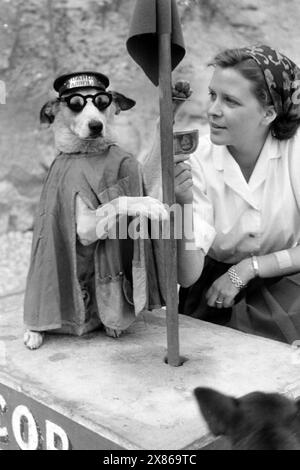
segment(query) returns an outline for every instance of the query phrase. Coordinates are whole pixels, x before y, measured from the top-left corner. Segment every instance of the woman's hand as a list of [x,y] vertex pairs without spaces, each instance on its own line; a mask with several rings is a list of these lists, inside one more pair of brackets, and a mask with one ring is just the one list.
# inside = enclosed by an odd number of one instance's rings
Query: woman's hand
[[192,185],[193,187],[192,175],[190,165],[186,161],[191,157],[188,155],[175,155],[174,157],[175,169],[174,167],[175,185],[175,190],[176,202],[180,204],[180,205],[189,204],[193,202],[193,198]]
[[206,295],[207,303],[210,307],[221,308],[227,308],[231,307],[234,303],[235,298],[239,292],[239,290],[231,281],[227,272],[214,282],[208,291]]
[[[206,295],[208,305],[212,307],[223,308],[229,308],[234,304],[234,300],[236,296],[239,292],[239,288],[237,288],[231,281],[227,271],[212,284]],[[247,258],[235,265],[235,270],[237,274],[246,286],[250,280],[254,278],[254,270],[253,270],[251,258]]]

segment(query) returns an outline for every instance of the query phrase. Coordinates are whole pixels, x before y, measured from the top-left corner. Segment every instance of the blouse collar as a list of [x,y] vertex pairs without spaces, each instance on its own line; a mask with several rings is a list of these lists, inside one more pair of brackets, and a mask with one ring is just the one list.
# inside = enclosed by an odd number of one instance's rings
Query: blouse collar
[[250,179],[247,183],[238,164],[228,150],[226,146],[213,146],[213,162],[216,170],[224,172],[224,181],[229,186],[246,200],[254,207],[257,207],[253,193],[266,179],[270,160],[281,158],[280,145],[278,139],[275,138],[269,133],[260,154]]

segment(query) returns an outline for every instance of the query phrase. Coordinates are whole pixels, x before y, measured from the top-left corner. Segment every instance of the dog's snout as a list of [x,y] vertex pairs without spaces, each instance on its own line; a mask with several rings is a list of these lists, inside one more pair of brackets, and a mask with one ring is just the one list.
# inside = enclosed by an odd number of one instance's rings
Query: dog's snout
[[93,120],[91,121],[90,121],[88,125],[89,125],[89,129],[91,130],[93,134],[100,134],[103,129],[103,123],[101,121]]

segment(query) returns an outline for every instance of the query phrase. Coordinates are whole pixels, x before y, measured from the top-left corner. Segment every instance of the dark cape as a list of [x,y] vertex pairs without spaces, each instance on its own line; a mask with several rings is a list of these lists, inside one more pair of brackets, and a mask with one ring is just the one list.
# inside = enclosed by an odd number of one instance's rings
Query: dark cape
[[88,246],[83,246],[76,237],[75,200],[78,193],[91,210],[120,196],[144,196],[140,165],[135,158],[125,152],[116,145],[112,145],[104,154],[60,154],[54,161],[48,172],[41,196],[33,236],[31,260],[27,281],[24,308],[24,319],[26,327],[35,331],[54,330],[58,332],[81,335],[98,327],[101,323],[114,329],[125,329],[131,324],[139,313],[145,309],[158,308],[164,304],[162,291],[163,267],[159,259],[153,254],[161,251],[157,244],[154,248],[152,239],[111,239],[99,240]]

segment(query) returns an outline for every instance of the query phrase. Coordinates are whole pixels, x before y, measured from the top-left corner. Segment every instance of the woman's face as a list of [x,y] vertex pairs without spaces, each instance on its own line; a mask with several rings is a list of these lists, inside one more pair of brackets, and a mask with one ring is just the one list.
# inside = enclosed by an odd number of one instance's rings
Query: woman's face
[[210,101],[208,111],[208,117],[210,128],[211,141],[215,144],[220,145],[232,146],[238,148],[244,148],[264,136],[268,127],[264,122],[265,111],[252,92],[252,83],[241,75],[239,72],[232,68],[226,68],[216,67],[209,87]]

